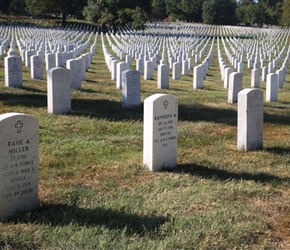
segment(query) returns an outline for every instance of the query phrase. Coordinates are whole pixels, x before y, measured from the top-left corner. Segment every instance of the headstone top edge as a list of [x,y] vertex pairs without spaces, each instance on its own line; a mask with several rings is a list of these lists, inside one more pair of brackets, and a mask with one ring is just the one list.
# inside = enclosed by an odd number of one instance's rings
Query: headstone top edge
[[177,99],[177,97],[173,95],[169,94],[168,94],[156,93],[158,94],[154,94],[145,99],[145,101],[153,101],[157,99],[157,98],[164,97],[172,97]]

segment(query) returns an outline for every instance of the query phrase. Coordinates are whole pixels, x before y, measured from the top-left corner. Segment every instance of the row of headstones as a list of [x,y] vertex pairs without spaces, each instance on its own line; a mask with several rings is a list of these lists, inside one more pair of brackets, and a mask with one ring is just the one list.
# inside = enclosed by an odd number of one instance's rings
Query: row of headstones
[[[188,54],[186,55],[184,54],[177,57],[177,61],[175,62],[176,59],[169,53],[169,68],[166,66],[160,66],[160,65],[167,64],[166,55],[165,53],[162,53],[162,57],[160,61],[160,64],[158,67],[158,88],[169,88],[169,71],[172,67],[172,79],[180,79],[180,69],[182,64],[182,69],[181,73],[184,75],[187,75],[189,70],[193,68],[193,62],[192,58],[188,58]],[[108,67],[111,72],[112,76],[112,80],[117,80],[117,88],[120,88],[121,78],[121,71],[129,68],[131,64],[131,59],[130,55],[126,55],[126,63],[118,62],[118,60],[110,54],[105,53],[105,56]],[[136,61],[136,70],[140,71],[141,74],[144,74],[144,80],[153,80],[153,70],[157,68],[157,62],[158,52],[155,57],[151,58],[151,62],[147,56],[143,57],[143,55],[139,53],[139,57]],[[203,88],[203,81],[205,78],[209,68],[212,59],[214,39],[213,38],[211,47],[207,56],[203,62],[199,65],[194,68],[194,88]],[[207,47],[208,41],[205,45],[202,50],[202,56]],[[104,51],[108,51],[105,48]],[[127,59],[130,58],[130,60]]]
[[[242,71],[240,67],[238,67],[238,72],[234,72],[233,68],[227,66],[221,54],[219,49],[219,62],[221,73],[222,80],[224,81],[224,88],[228,88],[228,102],[233,103],[237,102],[237,99],[239,91],[242,90]],[[282,68],[278,70],[274,73],[268,72],[267,69],[263,68],[262,76],[262,80],[266,82],[266,101],[278,101],[278,88],[283,88],[283,82],[285,81],[288,65],[289,52],[288,52],[284,62]],[[260,88],[260,74],[259,69],[253,69],[251,72],[251,88]]]
[[[247,54],[248,68],[259,69],[259,68],[263,69],[266,65],[266,63],[265,56],[269,55],[269,64],[268,62],[270,74],[271,73],[272,73],[274,69],[278,66],[283,57],[285,57],[283,64],[285,63],[285,60],[288,60],[288,52],[286,56],[285,55],[285,50],[286,52],[285,44],[279,54],[280,55],[276,55],[279,48],[273,52],[276,57],[272,61],[272,55],[270,51],[268,55],[268,53],[263,55],[258,53],[252,52],[254,53],[247,52]],[[245,50],[241,49],[234,50],[234,48],[232,48],[232,52],[229,51],[223,39],[222,40],[227,57],[233,67],[236,68],[239,63],[243,63],[243,57],[244,51]],[[254,55],[255,59],[253,60]]]
[[[90,53],[86,53],[75,59],[61,58],[64,60],[59,60],[62,53],[57,53],[55,54],[49,53],[45,55],[46,59],[46,71],[52,68],[64,66],[65,63],[68,69],[70,69],[71,75],[71,87],[75,89],[81,89],[81,83],[85,78],[85,73],[89,68],[91,64],[92,60],[92,54],[94,54],[96,50],[97,42],[97,34],[95,40],[93,44],[90,49]],[[8,52],[8,56],[5,59],[5,86],[10,87],[22,87],[22,66],[21,59],[18,55],[18,51],[14,50],[12,45],[11,47],[12,49]],[[44,61],[42,55],[34,55],[29,57],[30,64],[31,68],[31,78],[36,79],[43,79],[43,65]],[[62,61],[61,65],[60,61]]]
[[[233,57],[230,59],[232,64],[234,64],[234,67],[239,69],[237,71],[242,73],[243,69],[243,64],[236,59],[234,59]],[[279,81],[281,81],[282,78],[285,78],[285,72],[283,77],[282,74],[282,73],[286,71],[280,69],[279,75],[281,76]],[[141,67],[141,73],[143,73],[142,71],[143,65],[140,65],[139,67],[140,62],[138,60],[137,64],[137,68],[139,71]],[[172,69],[172,64],[173,60],[169,60],[170,69],[171,67]],[[153,60],[153,66],[155,70],[156,68],[156,62],[155,64]],[[150,79],[150,78],[152,74],[149,74],[149,78],[145,77],[145,79]],[[186,73],[186,72],[185,70],[181,71]],[[267,68],[262,69],[265,71],[266,69]],[[177,74],[177,79],[178,77],[178,72]],[[268,71],[271,72],[271,69]],[[190,61],[189,64],[190,65],[191,65]],[[264,80],[266,77],[265,75]],[[142,64],[142,59],[141,62]],[[182,67],[185,68],[187,67]],[[147,75],[146,73],[145,75]],[[274,61],[275,63],[275,60]]]
[[[192,56],[195,57],[196,64],[203,56],[208,47],[209,39],[193,39],[185,41],[180,45],[175,42],[174,39],[169,38],[169,40],[165,39],[165,40],[153,38],[153,39],[145,41],[139,41],[135,39],[130,39],[127,37],[122,36],[122,43],[113,36],[113,40],[116,42],[116,46],[112,44],[107,34],[107,38],[109,41],[109,43],[113,50],[118,56],[123,61],[125,53],[137,60],[142,55],[145,63],[149,58],[152,61],[158,61],[159,54],[161,50],[166,53],[167,50],[167,55],[170,66],[172,69],[172,63],[178,61],[181,63],[183,59],[190,59],[188,54],[191,49],[192,52]],[[199,54],[196,52],[200,50]],[[147,42],[150,40],[150,44]],[[201,48],[202,44],[204,46]]]
[[[27,211],[32,211],[37,208],[38,204],[39,150],[39,122],[37,118],[29,115],[14,113],[0,114],[0,148],[1,160],[0,177],[0,219],[7,218],[14,216],[16,212]],[[174,168],[177,166],[178,114],[178,97],[166,94],[155,94],[145,99],[144,103],[143,150],[143,163],[152,171],[157,171],[167,168]],[[246,151],[263,149],[263,92],[260,90],[245,89],[239,93],[237,149]],[[130,77],[138,77],[139,72],[133,69]],[[67,69],[61,69],[60,73],[66,73]],[[58,87],[57,83],[54,87]]]
[[[259,52],[257,53],[253,51],[251,52],[247,52],[247,67],[256,69],[261,68],[261,69],[266,66],[266,59],[265,61],[266,56],[269,56],[269,63],[268,63],[270,71],[277,67],[281,60],[284,54],[285,50],[285,45],[277,56],[277,50],[274,50],[273,53],[276,58],[272,59],[272,52],[273,48],[272,48],[266,52]],[[239,46],[236,51],[231,45],[232,53],[228,50],[225,44],[224,39],[222,39],[223,44],[226,52],[226,54],[229,60],[234,67],[236,67],[237,63],[241,62],[242,64],[243,60],[243,49],[241,49],[241,43],[240,46]]]
[[[116,88],[122,89],[122,71],[128,70],[131,64],[127,62],[119,62],[114,56],[109,53],[104,41],[104,36],[102,36],[102,40],[104,55],[108,67],[111,73],[111,79],[116,81]],[[212,60],[214,40],[213,40],[211,48],[207,56],[201,65],[196,66],[194,69],[194,73],[193,88],[203,88],[203,81],[205,78]],[[166,62],[165,54],[162,54],[162,58],[158,67],[157,75],[157,88],[169,88],[169,67]],[[153,79],[153,63],[150,61],[146,61],[144,66],[142,65],[143,59],[139,58],[136,62],[136,68],[139,72],[144,74],[144,79],[147,80]],[[180,65],[178,62],[174,62],[172,69],[172,75],[173,79],[180,79]],[[187,74],[190,67],[187,60],[183,60],[182,66],[183,64],[182,70],[183,74]]]
[[[145,31],[136,33],[139,34],[148,34],[153,35],[159,33],[168,35],[173,34],[189,34],[187,35],[195,34],[200,35],[231,36],[235,35],[238,36],[247,36],[255,34],[257,29],[249,27],[226,26],[203,25],[201,24],[171,24],[165,23],[167,24],[147,23]],[[263,29],[262,32],[269,32],[270,29]]]
[[[82,58],[78,59],[72,59],[67,61],[67,68],[57,67],[53,67],[47,70],[47,88],[48,112],[55,114],[64,114],[70,112],[71,108],[71,92],[70,94],[72,88],[79,89],[81,88],[81,82],[84,78],[84,73],[86,69],[90,66],[91,60],[90,56],[90,61],[86,65],[86,60]],[[20,56],[9,56],[5,58],[5,86],[10,87],[22,87],[22,62]],[[32,56],[31,61],[33,66],[32,69],[39,69],[40,72],[43,69],[41,61],[38,56]],[[90,50],[95,53],[96,49],[97,41],[97,35],[95,41]],[[34,67],[35,59],[38,59],[37,67]]]

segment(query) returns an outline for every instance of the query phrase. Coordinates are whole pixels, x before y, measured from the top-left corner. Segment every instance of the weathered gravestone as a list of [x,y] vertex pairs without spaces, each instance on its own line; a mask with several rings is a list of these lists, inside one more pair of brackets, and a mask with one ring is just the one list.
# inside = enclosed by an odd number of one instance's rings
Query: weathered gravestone
[[152,171],[158,171],[167,168],[173,168],[177,166],[177,145],[178,105],[178,98],[172,95],[166,94],[154,94],[144,100],[144,122],[143,145],[143,163]]
[[38,207],[38,172],[39,124],[38,119],[32,116],[18,113],[8,113],[0,115],[0,180],[0,218],[7,218],[12,216],[19,211],[31,211]]
[[47,97],[48,111],[49,113],[58,114],[65,114],[71,111],[71,93],[70,70],[65,68],[57,67],[55,68],[49,69],[47,73]]
[[8,87],[22,87],[23,82],[22,77],[22,62],[21,57],[17,56],[8,56],[10,57],[5,57],[5,86]]
[[122,72],[122,106],[128,108],[140,106],[141,95],[140,76],[140,72],[137,70],[129,70],[129,69]]
[[245,89],[240,91],[238,95],[238,135],[237,146],[238,150],[250,151],[253,150],[259,150],[263,148],[263,91],[258,89]]

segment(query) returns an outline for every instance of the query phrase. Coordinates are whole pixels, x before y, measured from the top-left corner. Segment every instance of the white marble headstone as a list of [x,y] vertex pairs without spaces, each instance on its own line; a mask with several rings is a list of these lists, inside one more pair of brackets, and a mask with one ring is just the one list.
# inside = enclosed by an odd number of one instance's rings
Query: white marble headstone
[[141,73],[137,70],[132,70],[128,69],[122,72],[122,106],[128,108],[140,106],[141,98],[140,74]]
[[178,98],[175,96],[167,94],[154,94],[144,100],[144,128],[143,139],[143,163],[152,171],[158,171],[167,168],[173,168],[177,166],[177,142],[178,136],[177,132],[178,118]]
[[5,57],[5,86],[8,87],[22,87],[23,82],[22,73],[22,62],[21,57],[17,56],[7,56],[9,57]]
[[31,211],[38,207],[38,177],[39,145],[39,124],[38,119],[32,116],[18,113],[8,113],[0,115],[0,199],[0,218],[12,217],[17,211]]
[[238,127],[237,146],[238,150],[250,151],[251,150],[258,150],[263,148],[263,119],[264,115],[263,106],[263,91],[258,89],[251,89],[247,88],[239,92],[238,97]]
[[47,76],[47,96],[48,112],[54,114],[65,114],[71,111],[71,91],[70,70],[65,68],[60,67],[56,67],[49,70],[48,69]]

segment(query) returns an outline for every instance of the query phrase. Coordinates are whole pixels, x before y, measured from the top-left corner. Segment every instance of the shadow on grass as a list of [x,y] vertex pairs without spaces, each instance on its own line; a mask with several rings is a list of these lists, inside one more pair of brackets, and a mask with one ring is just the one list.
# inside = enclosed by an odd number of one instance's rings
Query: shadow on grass
[[[143,103],[139,107],[131,108],[123,108],[121,100],[120,102],[104,100],[72,99],[72,110],[71,115],[88,116],[96,118],[103,118],[116,121],[127,120],[143,120]],[[230,125],[237,125],[236,111],[228,109],[221,109],[211,108],[205,107],[201,105],[197,106],[189,106],[179,105],[179,121],[206,121],[229,124]]]
[[290,148],[274,147],[267,147],[269,148],[264,148],[264,150],[270,153],[281,155],[290,155]]
[[279,182],[280,183],[285,182],[290,183],[290,178],[281,178],[274,175],[263,173],[259,173],[255,174],[244,172],[238,173],[230,172],[225,170],[217,169],[212,169],[207,167],[194,164],[186,164],[182,165],[178,165],[178,167],[177,168],[172,170],[167,170],[170,172],[182,174],[183,173],[191,175],[196,177],[200,177],[206,179],[211,179],[219,181],[234,180],[236,181],[245,180],[253,181],[261,183]]
[[72,99],[72,110],[70,114],[71,115],[83,116],[87,116],[95,118],[99,118],[108,119],[113,121],[134,120],[138,121],[139,120],[143,120],[143,104],[138,107],[130,108],[122,108],[122,102],[119,102],[102,99],[102,100],[75,99]]
[[268,122],[277,124],[288,125],[290,124],[290,116],[283,116],[272,114],[270,114],[264,113],[264,122]]
[[179,105],[179,110],[178,114],[179,120],[184,121],[203,121],[221,123],[236,126],[237,122],[237,113],[235,110],[219,108],[213,108],[207,107],[200,105],[196,105],[190,106],[186,105]]
[[21,223],[45,224],[51,226],[66,226],[72,223],[84,227],[104,226],[110,230],[126,230],[127,235],[134,235],[138,234],[140,236],[156,233],[165,222],[169,221],[168,217],[156,215],[147,216],[145,215],[131,214],[122,210],[123,209],[117,210],[107,209],[98,207],[94,209],[78,208],[80,207],[60,204],[42,204],[33,212],[28,217],[21,213],[11,221],[16,223],[23,222]]
[[[33,107],[37,107],[35,108],[42,107],[46,107],[47,105],[47,96],[42,94],[18,94],[4,93],[0,93],[0,101],[2,101],[4,105],[12,106],[16,106]],[[40,92],[37,90],[33,91],[31,92]]]
[[38,89],[25,86],[24,86],[20,89],[23,89],[30,92],[39,93],[45,93],[45,94],[48,92]]
[[[131,108],[123,108],[121,100],[120,102],[102,99],[98,100],[86,99],[71,99],[71,111],[70,115],[85,116],[96,118],[103,118],[115,121],[132,120],[143,120],[143,103],[141,103],[139,107]],[[179,105],[178,110],[178,115],[179,121],[191,121],[193,122],[202,121],[220,123],[235,126],[237,125],[237,111],[232,109],[216,108],[207,107],[199,104],[195,104],[191,105]],[[21,105],[27,107],[47,107],[47,97],[43,91],[33,88],[26,87],[23,89],[33,92],[29,94],[9,93],[0,93],[0,101],[2,101],[4,105],[15,106]],[[267,122],[285,125],[290,124],[290,116],[283,116],[264,113],[264,121]],[[87,89],[84,91],[97,93],[93,90]],[[41,94],[37,94],[41,92]]]

